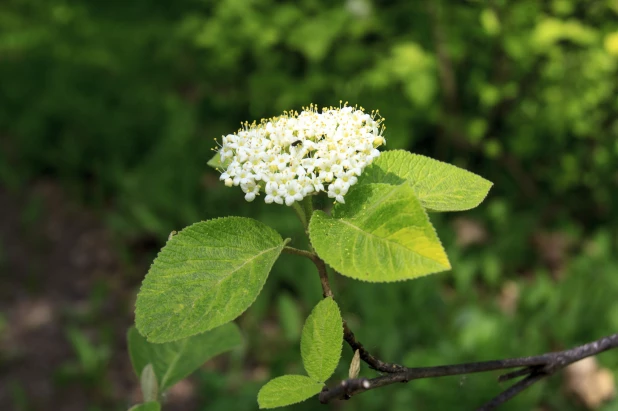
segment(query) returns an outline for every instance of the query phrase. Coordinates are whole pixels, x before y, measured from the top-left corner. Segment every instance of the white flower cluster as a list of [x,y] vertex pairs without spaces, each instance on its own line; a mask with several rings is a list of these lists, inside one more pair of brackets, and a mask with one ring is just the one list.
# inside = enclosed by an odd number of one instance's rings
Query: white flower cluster
[[312,105],[300,112],[286,112],[282,116],[264,120],[259,124],[245,124],[237,133],[223,136],[219,152],[222,164],[229,164],[219,178],[228,186],[240,186],[245,194],[245,199],[250,202],[261,192],[265,193],[265,202],[291,205],[309,195],[323,191],[340,203],[344,203],[344,198],[350,187],[356,183],[364,168],[381,154],[376,148],[384,143],[382,118],[376,113],[366,114],[364,110],[347,106],[336,108],[324,108],[320,114],[316,106]]

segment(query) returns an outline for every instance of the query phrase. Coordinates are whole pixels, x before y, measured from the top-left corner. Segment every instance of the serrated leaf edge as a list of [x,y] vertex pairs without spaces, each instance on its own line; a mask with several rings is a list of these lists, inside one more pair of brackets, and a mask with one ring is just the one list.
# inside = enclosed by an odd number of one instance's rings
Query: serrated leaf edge
[[[313,376],[309,375],[310,378],[319,383],[323,383],[331,377],[334,373],[341,359],[343,343],[343,318],[339,306],[333,297],[326,297],[316,304],[316,305],[305,322],[301,331],[301,352],[302,350],[302,337],[305,326],[307,322],[313,315],[315,309],[321,304],[325,301],[329,300],[333,302],[336,308],[338,313],[341,320],[341,340],[339,344],[338,357],[337,364],[331,373],[322,381],[313,377]],[[304,357],[303,360],[303,367],[305,367],[304,363]],[[309,372],[305,369],[308,375]]]
[[[283,239],[278,231],[267,225],[257,220],[248,217],[234,216],[227,216],[223,217],[218,217],[207,220],[201,220],[190,225],[182,229],[181,232],[202,223],[220,220],[251,220],[256,221],[268,227],[278,234],[281,241],[280,245],[269,249],[260,253],[260,255],[267,251],[271,251],[279,247],[281,251],[291,240],[290,238]],[[148,342],[153,343],[167,343],[176,341],[206,332],[235,320],[237,317],[225,323],[219,324],[191,335],[179,338],[178,339],[153,341],[149,336],[144,334],[140,329],[140,327],[137,314],[135,316],[135,327],[139,334],[145,337]],[[174,235],[169,238],[153,260],[147,272],[148,273],[167,245],[174,241],[178,241],[178,235]],[[263,289],[264,285],[268,279],[268,274],[267,277],[256,295],[255,299],[248,305],[246,309],[239,314],[239,316],[252,306]],[[138,297],[142,290],[144,281],[143,279],[138,292]],[[135,314],[138,311],[136,299]]]
[[[353,277],[347,275],[341,272],[334,266],[323,259],[324,263],[328,265],[334,272],[352,279],[368,283],[395,283],[417,279],[429,275],[447,271],[452,269],[448,256],[433,224],[432,224],[426,209],[421,206],[422,209],[430,224],[440,246],[444,252],[447,260],[448,266],[441,270],[428,272],[424,274],[409,278],[405,278],[383,281],[372,281],[369,279]],[[321,210],[316,210],[312,215],[312,217],[308,226],[311,227],[311,222],[318,212],[320,212],[330,219],[339,219],[332,216]],[[311,243],[313,241],[311,228],[308,231]],[[399,244],[395,243],[398,247],[403,247]],[[374,184],[385,184],[383,183],[371,183]],[[315,251],[321,259],[316,249]],[[390,241],[389,239],[384,241]]]
[[[383,153],[393,153],[405,155],[408,154],[415,157],[419,157],[449,166],[454,167],[463,172],[471,175],[489,184],[484,194],[475,205],[465,208],[458,208],[454,210],[435,210],[423,205],[419,198],[419,202],[423,208],[430,212],[455,212],[471,210],[479,206],[487,197],[491,188],[494,184],[493,182],[475,173],[450,163],[435,159],[431,157],[420,154],[414,153],[405,150],[398,149],[394,150],[388,150]],[[413,180],[401,177],[405,180],[400,184],[409,184],[414,190],[415,181]],[[379,167],[377,164],[373,163],[368,166],[371,167]],[[368,184],[374,184],[380,182],[364,183],[361,182],[361,185]],[[383,183],[381,184],[396,185],[389,183]]]
[[284,374],[284,375],[276,377],[270,380],[259,389],[257,397],[258,405],[260,409],[269,409],[278,408],[295,404],[301,403],[318,394],[318,393],[309,396],[303,399],[293,402],[278,406],[270,407],[263,407],[259,402],[260,394],[265,387],[271,382],[279,378],[290,376],[299,376],[306,377],[314,382],[318,384],[323,384],[320,382],[315,380],[308,376],[302,375],[288,374]]

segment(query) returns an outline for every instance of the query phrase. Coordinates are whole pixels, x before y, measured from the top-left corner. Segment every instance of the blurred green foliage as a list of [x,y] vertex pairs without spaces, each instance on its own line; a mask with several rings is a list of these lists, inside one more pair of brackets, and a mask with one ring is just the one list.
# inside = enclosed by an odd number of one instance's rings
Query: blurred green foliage
[[[139,0],[133,1],[5,0],[0,8],[0,183],[16,191],[41,177],[56,179],[79,200],[97,209],[124,242],[152,236],[161,245],[171,231],[200,220],[231,214],[260,218],[303,247],[301,228],[287,208],[244,203],[240,190],[226,189],[207,166],[216,137],[234,131],[240,122],[270,116],[314,102],[321,106],[339,104],[340,99],[381,113],[386,119],[387,148],[403,148],[462,166],[496,183],[483,206],[464,215],[484,225],[490,241],[467,247],[457,245],[451,222],[456,215],[432,215],[454,267],[452,272],[392,285],[373,285],[334,277],[343,313],[367,347],[387,360],[414,365],[431,365],[538,353],[595,339],[618,328],[617,206],[613,199],[618,183],[618,2],[614,0],[381,1],[360,0],[287,2],[271,0]],[[304,317],[320,297],[320,287],[309,263],[284,255],[257,301],[240,322],[250,345],[243,357],[232,357],[227,377],[206,370],[199,375],[204,410],[255,409],[255,393],[268,377],[301,371],[297,350],[299,311]],[[491,375],[420,381],[364,394],[345,404],[350,409],[472,409],[502,389]],[[559,388],[561,378],[552,378],[523,394],[503,409],[577,409],[576,402]],[[571,239],[572,247],[560,258],[558,270],[544,258],[534,236],[549,230]],[[515,284],[519,292],[515,311],[508,315],[498,302],[506,284]],[[599,359],[616,373],[618,358],[609,352]],[[344,378],[352,353],[346,350],[338,375]],[[316,403],[306,403],[293,409],[314,409]]]

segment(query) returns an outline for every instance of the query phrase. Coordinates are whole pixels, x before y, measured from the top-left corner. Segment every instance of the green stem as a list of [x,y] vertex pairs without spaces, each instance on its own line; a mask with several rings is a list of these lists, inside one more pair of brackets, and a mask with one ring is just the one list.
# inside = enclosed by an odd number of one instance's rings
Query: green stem
[[300,204],[297,202],[292,203],[292,207],[297,215],[303,226],[305,230],[306,231],[308,227],[308,223],[307,218],[304,207]]
[[313,253],[312,252],[287,246],[283,247],[283,252],[285,252],[289,254],[299,255],[308,258],[313,261],[318,256]]
[[[367,363],[372,368],[382,372],[393,373],[401,372],[405,367],[395,364],[386,363],[371,355],[357,339],[352,331],[344,320],[343,324],[344,330],[344,339],[354,351],[358,350],[360,354],[361,359]],[[299,255],[308,258],[313,262],[317,269],[321,284],[324,298],[334,297],[329,281],[327,269],[325,262],[315,252],[309,242],[310,251],[295,248],[287,246],[283,247],[283,252],[290,254]],[[308,235],[308,217],[310,220],[313,210],[312,196],[308,196],[302,202],[302,204],[294,203],[294,209],[305,227],[305,231]]]
[[307,220],[307,224],[308,224],[310,220],[314,210],[313,207],[313,195],[308,195],[310,196],[307,196],[303,199],[302,204],[305,214]]
[[300,220],[307,235],[308,235],[308,227],[309,221],[313,212],[313,196],[307,196],[300,202],[295,202],[291,205]]
[[314,253],[309,251],[298,249],[291,247],[286,246],[283,248],[283,252],[303,256],[309,258],[315,265],[318,271],[323,291],[323,295],[326,299],[326,297],[333,297],[332,291],[330,287],[326,265],[322,259]]

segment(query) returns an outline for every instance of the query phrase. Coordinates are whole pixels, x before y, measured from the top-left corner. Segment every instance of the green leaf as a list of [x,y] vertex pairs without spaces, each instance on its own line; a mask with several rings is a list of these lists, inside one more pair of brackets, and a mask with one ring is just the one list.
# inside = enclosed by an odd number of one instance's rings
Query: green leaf
[[149,343],[133,326],[129,330],[127,336],[130,358],[137,375],[141,377],[142,371],[147,364],[152,364],[161,392],[170,387],[196,370],[212,357],[242,345],[242,338],[236,324],[229,323],[203,333],[178,341],[160,344]]
[[443,162],[402,150],[385,151],[364,170],[357,184],[364,184],[381,183],[395,185],[399,185],[407,181],[412,187],[422,206],[431,211],[459,211],[474,208],[482,202],[493,184],[489,181],[471,172]]
[[321,392],[323,384],[317,382],[306,376],[298,375],[286,375],[276,378],[270,381],[261,388],[258,394],[258,403],[260,408],[274,408],[294,404],[305,400]]
[[161,409],[160,403],[155,401],[151,401],[153,402],[149,402],[136,405],[130,408],[129,411],[160,411]]
[[218,151],[207,163],[207,165],[215,169],[222,170],[226,169],[227,167],[231,162],[231,158],[223,162],[221,160],[220,154]]
[[332,217],[320,211],[315,212],[310,222],[309,229],[312,244],[319,256],[340,273],[346,276],[370,282],[388,282],[415,278],[421,276],[450,269],[450,263],[433,227],[410,185],[367,184],[356,187],[347,194],[345,204],[337,204],[334,208]]
[[170,238],[153,263],[141,287],[136,304],[136,328],[151,341],[160,343],[177,340],[209,330],[231,321],[243,313],[255,300],[262,288],[269,273],[285,244],[279,234],[271,228],[253,219],[238,217],[228,217],[197,223],[186,228]]
[[306,321],[302,331],[301,342],[301,353],[305,369],[311,378],[320,382],[325,382],[334,372],[340,360],[343,340],[343,327],[342,318],[337,304],[330,296],[319,302],[315,307]]

